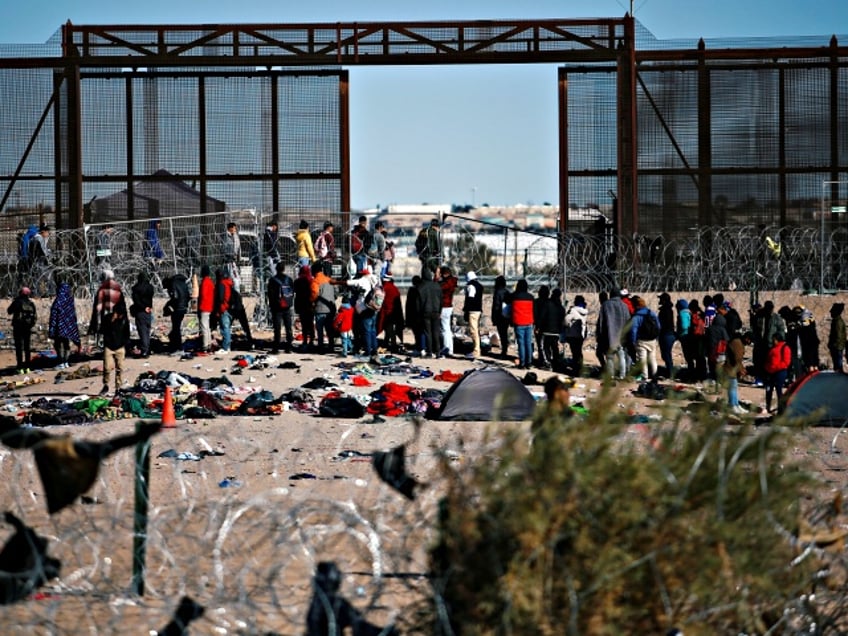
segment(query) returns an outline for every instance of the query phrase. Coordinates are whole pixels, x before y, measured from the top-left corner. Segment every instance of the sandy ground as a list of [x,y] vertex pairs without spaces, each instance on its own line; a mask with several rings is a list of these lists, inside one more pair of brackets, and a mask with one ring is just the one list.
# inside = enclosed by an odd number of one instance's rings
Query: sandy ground
[[[62,576],[45,587],[37,598],[0,608],[3,633],[83,634],[144,633],[163,626],[182,595],[189,594],[207,608],[206,615],[191,627],[195,634],[302,634],[310,589],[310,577],[318,561],[335,561],[345,574],[341,592],[377,624],[410,616],[410,604],[426,598],[426,547],[431,540],[441,484],[436,459],[446,453],[457,468],[492,450],[499,431],[527,423],[424,422],[417,436],[412,417],[330,419],[289,410],[273,416],[230,416],[207,420],[182,420],[152,438],[144,595],[134,595],[132,568],[135,454],[127,448],[105,461],[89,494],[92,504],[77,504],[48,517],[41,484],[30,452],[0,448],[0,491],[5,510],[11,510],[50,540],[50,553],[63,561]],[[435,379],[373,375],[370,386],[356,386],[340,381],[339,356],[280,353],[277,363],[296,362],[297,369],[266,368],[232,375],[238,349],[227,355],[188,359],[162,355],[128,360],[125,376],[132,382],[140,373],[165,369],[206,378],[224,375],[246,390],[268,389],[277,396],[320,376],[338,383],[345,394],[366,395],[388,381],[444,390],[450,385]],[[100,391],[100,376],[55,383],[57,372],[49,368],[30,375],[41,383],[15,387],[21,376],[10,375],[14,355],[8,348],[0,350],[0,368],[6,368],[3,402],[8,413],[17,413],[38,397],[66,398]],[[848,447],[835,429],[815,429],[799,434],[793,453],[811,461],[827,489],[842,490]],[[410,502],[378,480],[367,457],[356,454],[388,449],[407,442],[407,469],[426,487]],[[624,434],[643,435],[662,420],[661,403],[633,395],[636,382],[622,382],[616,408],[629,412],[635,422]],[[88,439],[101,439],[134,430],[135,420],[123,419],[80,426],[50,427],[50,432]],[[513,365],[497,358],[412,361],[436,373],[446,369],[459,373],[483,364]],[[820,336],[826,340],[826,313],[834,297],[802,298],[820,320]],[[575,401],[590,401],[599,392],[599,380],[581,377],[572,394]],[[196,461],[157,457],[168,449],[196,454],[204,450],[223,453]],[[764,403],[763,390],[743,384],[740,398],[754,408]],[[592,340],[587,342],[586,363],[595,363]],[[794,295],[776,304],[798,304]],[[12,531],[3,523],[0,541]],[[725,394],[706,393],[711,401]],[[549,373],[536,371],[543,382]],[[528,387],[541,395],[541,386]]]

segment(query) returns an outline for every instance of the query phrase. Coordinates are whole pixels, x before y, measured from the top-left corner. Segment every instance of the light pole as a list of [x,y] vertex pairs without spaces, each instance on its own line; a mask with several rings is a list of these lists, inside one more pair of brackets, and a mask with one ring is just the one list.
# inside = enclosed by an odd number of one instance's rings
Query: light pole
[[471,188],[472,192],[472,208],[476,210],[476,194],[477,188],[478,187],[474,186]]

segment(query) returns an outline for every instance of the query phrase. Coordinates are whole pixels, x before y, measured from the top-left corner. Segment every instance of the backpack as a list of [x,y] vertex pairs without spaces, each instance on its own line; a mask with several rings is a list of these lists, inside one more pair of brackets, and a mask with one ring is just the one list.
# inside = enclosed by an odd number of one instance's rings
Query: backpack
[[659,327],[657,317],[651,312],[649,311],[643,315],[643,318],[638,329],[637,336],[639,340],[649,341],[657,339],[659,334]]
[[692,312],[691,317],[691,324],[692,334],[696,336],[704,336],[706,332],[706,324],[704,319],[702,315],[698,312]]
[[327,257],[328,253],[328,249],[325,232],[321,232],[314,243],[314,247],[316,255],[319,259],[323,259]]
[[273,278],[277,283],[279,287],[279,308],[285,310],[290,308],[293,306],[294,298],[294,292],[292,286],[275,276]]
[[371,245],[373,242],[373,237],[369,231],[357,225],[351,232],[351,254],[357,254],[361,252],[365,249],[370,249]]
[[427,232],[427,228],[422,228],[419,232],[417,236],[414,244],[417,256],[423,255],[427,251],[429,242]]
[[21,302],[19,314],[18,315],[18,323],[31,329],[36,323],[36,308],[34,303],[30,299],[26,299]]

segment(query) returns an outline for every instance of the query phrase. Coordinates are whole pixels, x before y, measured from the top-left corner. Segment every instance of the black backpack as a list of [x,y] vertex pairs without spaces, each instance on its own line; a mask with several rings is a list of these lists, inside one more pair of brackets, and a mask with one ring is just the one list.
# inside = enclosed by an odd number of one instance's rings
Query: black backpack
[[20,324],[30,329],[35,326],[37,317],[35,304],[29,299],[27,298],[22,300],[18,316],[19,325]]
[[642,320],[637,333],[638,339],[648,341],[657,339],[659,335],[659,327],[657,317],[652,312],[648,311],[642,316]]

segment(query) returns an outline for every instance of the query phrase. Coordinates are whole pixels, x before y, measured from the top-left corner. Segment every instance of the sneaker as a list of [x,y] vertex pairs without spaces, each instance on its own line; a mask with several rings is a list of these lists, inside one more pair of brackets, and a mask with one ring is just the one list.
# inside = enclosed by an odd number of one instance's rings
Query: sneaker
[[229,349],[225,349],[221,348],[223,349],[219,349],[217,353],[222,354],[229,354],[230,352],[230,350]]
[[748,413],[747,409],[746,409],[740,405],[734,405],[731,410],[734,414],[743,415]]
[[108,395],[109,391],[109,387],[108,384],[104,384],[101,389],[99,393],[99,395],[103,396]]

